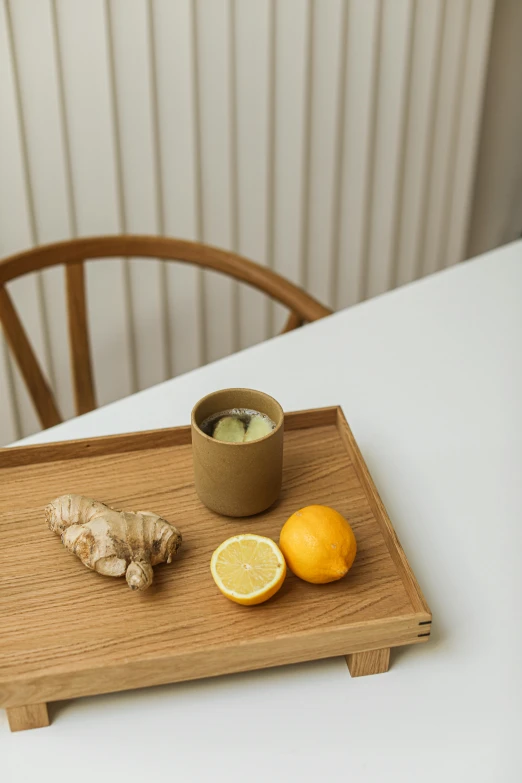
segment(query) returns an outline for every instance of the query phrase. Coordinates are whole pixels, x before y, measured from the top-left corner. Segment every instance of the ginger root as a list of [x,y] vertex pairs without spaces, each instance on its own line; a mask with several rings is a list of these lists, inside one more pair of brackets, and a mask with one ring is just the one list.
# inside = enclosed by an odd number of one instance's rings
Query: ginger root
[[181,545],[182,537],[178,529],[157,515],[150,512],[128,512],[115,510],[102,503],[80,495],[69,494],[57,498],[45,508],[46,519],[50,529],[60,536],[65,547],[79,558],[86,567],[108,576],[125,576],[129,587],[134,590],[145,590],[153,583],[153,566],[162,562],[170,563]]

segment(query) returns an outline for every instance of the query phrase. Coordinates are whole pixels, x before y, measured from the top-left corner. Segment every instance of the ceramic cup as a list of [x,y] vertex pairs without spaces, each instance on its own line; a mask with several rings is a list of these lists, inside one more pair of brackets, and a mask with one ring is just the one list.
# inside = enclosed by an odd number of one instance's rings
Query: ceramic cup
[[[278,402],[266,393],[250,389],[232,388],[214,392],[201,399],[192,410],[191,424],[195,482],[196,491],[201,501],[210,509],[220,514],[235,517],[249,516],[263,511],[273,504],[280,494],[282,479],[284,413]],[[200,429],[201,423],[211,415],[235,408],[251,409],[268,415],[276,425],[270,433],[259,440],[242,443],[232,443],[215,440]]]

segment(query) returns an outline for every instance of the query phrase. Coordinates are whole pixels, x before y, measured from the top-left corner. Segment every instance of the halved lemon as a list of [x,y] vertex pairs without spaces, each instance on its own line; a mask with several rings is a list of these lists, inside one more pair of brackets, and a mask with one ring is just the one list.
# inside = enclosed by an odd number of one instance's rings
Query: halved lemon
[[211,559],[211,573],[220,591],[230,600],[243,605],[253,605],[262,603],[272,597],[282,586],[286,573],[286,564],[282,553],[274,541],[262,536],[251,534],[241,534],[232,537],[223,542],[214,552]]

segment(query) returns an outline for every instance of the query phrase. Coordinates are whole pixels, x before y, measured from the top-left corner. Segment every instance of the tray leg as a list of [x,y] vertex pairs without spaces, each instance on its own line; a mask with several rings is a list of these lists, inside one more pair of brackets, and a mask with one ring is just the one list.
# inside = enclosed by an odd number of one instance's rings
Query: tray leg
[[46,703],[41,703],[29,705],[6,708],[9,725],[12,732],[49,726],[49,719],[47,705]]
[[390,648],[383,649],[375,650],[351,654],[346,656],[347,663],[351,676],[354,677],[388,672],[390,659]]

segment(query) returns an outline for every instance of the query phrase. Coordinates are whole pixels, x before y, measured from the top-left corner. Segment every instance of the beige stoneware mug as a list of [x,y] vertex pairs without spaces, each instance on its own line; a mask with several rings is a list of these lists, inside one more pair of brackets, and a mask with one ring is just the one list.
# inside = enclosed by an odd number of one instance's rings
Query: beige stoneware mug
[[[238,388],[231,388],[214,392],[201,399],[192,410],[191,421],[192,443],[196,492],[203,503],[210,509],[225,516],[238,517],[248,516],[264,511],[276,501],[280,493],[282,480],[284,414],[280,405],[274,398],[260,391]],[[216,440],[201,430],[200,425],[213,414],[238,408],[253,410],[266,415],[274,422],[275,428],[262,438],[248,442],[233,443]]]

